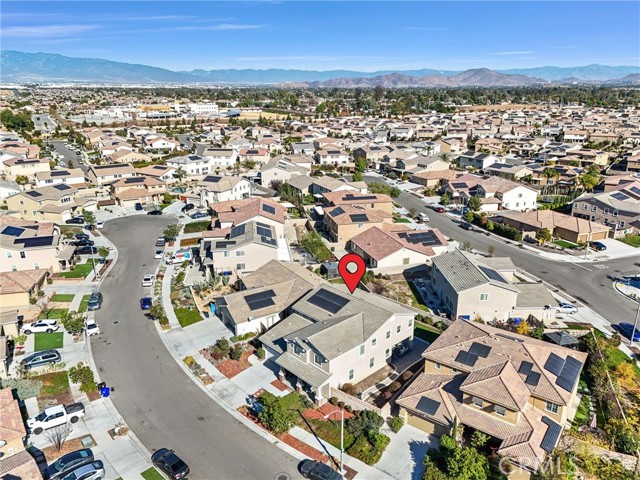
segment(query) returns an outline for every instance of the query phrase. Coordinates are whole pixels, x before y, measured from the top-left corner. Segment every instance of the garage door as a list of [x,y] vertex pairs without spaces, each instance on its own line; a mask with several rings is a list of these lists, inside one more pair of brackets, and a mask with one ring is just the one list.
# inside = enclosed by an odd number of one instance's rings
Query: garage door
[[413,426],[427,433],[435,435],[440,436],[448,432],[448,428],[425,419],[412,415],[409,412],[408,417],[408,424]]

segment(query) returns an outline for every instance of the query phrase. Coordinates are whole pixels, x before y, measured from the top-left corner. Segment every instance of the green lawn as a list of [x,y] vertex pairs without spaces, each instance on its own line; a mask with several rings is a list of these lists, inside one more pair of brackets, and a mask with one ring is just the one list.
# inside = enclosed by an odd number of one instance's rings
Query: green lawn
[[72,303],[74,296],[75,298],[75,294],[56,294],[52,296],[51,301],[51,302]]
[[573,249],[578,248],[580,246],[574,243],[563,240],[556,240],[551,243],[553,243],[563,248]]
[[41,319],[47,318],[50,319],[61,319],[68,311],[68,309],[52,309],[47,312],[46,310],[41,313],[39,317]]
[[146,480],[164,480],[164,478],[154,467],[150,467],[150,468],[144,471],[139,474]]
[[441,334],[438,330],[428,325],[423,324],[415,321],[414,332],[414,336],[431,343]]
[[[341,422],[339,418],[337,421],[325,421],[313,419],[307,419],[308,425],[304,424],[302,428],[310,431],[320,438],[326,441],[339,450],[341,446]],[[353,444],[354,440],[353,436],[348,433],[345,428],[344,437],[344,445],[345,451]]]
[[185,327],[203,320],[202,317],[197,309],[190,310],[186,308],[175,308],[174,311],[179,322],[182,327]]
[[68,375],[66,371],[60,371],[41,375],[34,378],[43,382],[43,385],[40,392],[39,398],[43,399],[48,398],[52,398],[64,393],[70,391]]
[[409,219],[401,217],[397,218],[394,218],[394,223],[411,223],[411,221]]
[[44,350],[62,348],[63,346],[63,332],[55,332],[50,334],[46,333],[35,333],[35,351],[39,351]]
[[583,395],[575,416],[573,421],[573,425],[576,429],[580,427],[588,424],[590,419],[589,409],[590,403],[590,397],[586,395]]
[[83,313],[87,311],[88,305],[89,300],[91,296],[92,295],[88,294],[82,297],[78,310],[79,313]]
[[77,264],[71,271],[67,272],[61,272],[59,276],[66,278],[85,278],[93,269],[93,265],[91,261],[87,261],[87,263],[81,264]]
[[187,223],[184,227],[184,234],[195,233],[200,232],[208,230],[211,224],[211,220],[206,220],[204,221],[200,221]]
[[640,235],[638,234],[630,234],[618,240],[629,245],[637,248],[640,247]]

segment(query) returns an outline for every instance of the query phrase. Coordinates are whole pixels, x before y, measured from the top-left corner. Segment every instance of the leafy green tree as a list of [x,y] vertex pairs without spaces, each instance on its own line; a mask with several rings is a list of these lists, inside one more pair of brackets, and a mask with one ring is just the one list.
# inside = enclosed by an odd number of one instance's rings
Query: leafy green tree
[[549,229],[547,228],[542,228],[536,232],[536,239],[543,242],[548,242],[552,240],[552,235]]
[[99,390],[98,389],[97,384],[94,379],[94,374],[90,367],[81,362],[75,366],[71,367],[68,372],[69,378],[73,384],[80,383],[80,391],[85,393]]
[[15,113],[8,109],[4,109],[0,114],[0,121],[3,125],[9,129],[19,131],[17,130],[26,131],[33,131],[35,127],[30,115],[25,112]]
[[79,334],[84,331],[85,321],[85,316],[81,313],[68,311],[63,314],[61,319],[61,323],[67,332],[73,335]]
[[368,167],[367,160],[363,158],[357,158],[355,162],[355,167],[356,171],[360,172],[364,172],[367,168]]
[[479,196],[475,195],[468,200],[467,205],[468,209],[474,212],[475,212],[479,211],[482,205],[482,202]]
[[471,441],[471,445],[475,448],[478,449],[482,447],[489,441],[490,437],[486,434],[478,430],[473,433]]
[[108,247],[102,246],[100,247],[99,247],[97,251],[99,256],[104,260],[109,254],[110,250]]
[[444,206],[447,206],[451,204],[451,200],[450,196],[446,193],[445,193],[441,196],[440,200],[440,204]]
[[83,210],[82,213],[83,218],[84,222],[90,225],[95,225],[96,221],[96,219],[94,213],[88,210]]
[[279,399],[262,406],[263,410],[259,415],[260,422],[276,435],[284,433],[291,429],[295,423],[295,413],[287,410],[280,399]]
[[362,410],[355,416],[346,420],[346,428],[350,434],[356,437],[363,435],[370,437],[378,433],[384,423],[384,419],[374,411],[368,410]]
[[173,177],[177,179],[180,184],[185,178],[186,178],[187,174],[185,170],[181,167],[178,167],[173,174]]
[[23,175],[17,175],[15,181],[18,185],[25,185],[29,183],[29,180],[27,176]]
[[363,181],[363,174],[359,171],[356,170],[353,175],[353,180],[354,182],[358,182]]
[[460,480],[487,480],[489,472],[489,464],[487,458],[481,455],[475,448],[465,447],[458,447],[447,457],[446,462],[447,473],[451,479]]
[[180,226],[177,224],[169,224],[165,229],[163,233],[164,237],[167,242],[170,242],[175,241],[178,236],[180,232]]

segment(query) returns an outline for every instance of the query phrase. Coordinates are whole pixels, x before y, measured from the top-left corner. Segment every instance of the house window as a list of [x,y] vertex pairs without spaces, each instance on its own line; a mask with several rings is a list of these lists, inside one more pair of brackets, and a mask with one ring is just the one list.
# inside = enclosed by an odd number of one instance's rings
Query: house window
[[358,228],[361,228],[359,229],[363,228],[363,223],[359,223],[358,226]]
[[579,208],[579,204],[575,203],[574,202],[573,208]]
[[609,213],[609,208],[604,208],[604,213],[607,214]]
[[372,348],[376,347],[377,342],[377,338],[376,340],[375,338],[371,340],[371,346]]
[[452,373],[454,373],[455,374],[460,372],[457,368],[453,368],[451,369]]
[[9,251],[6,253],[6,257],[9,259],[13,258],[12,252]]
[[348,377],[349,380],[353,380],[354,376],[354,369],[350,369],[352,370],[349,370]]
[[365,346],[364,344],[360,346],[360,354],[362,357],[365,353]]
[[396,330],[398,334],[401,332],[402,326],[400,325],[398,325]]
[[441,363],[437,362],[435,362],[434,367],[436,369],[440,370],[442,366]]
[[593,212],[597,212],[597,206],[593,206],[592,209]]
[[586,204],[584,204],[583,207],[584,210],[588,210],[588,205]]
[[612,214],[614,216],[618,216],[618,211],[616,210],[614,210]]
[[40,268],[39,262],[38,264],[37,262],[33,264],[33,268],[36,270],[39,270]]
[[246,252],[242,251],[238,250],[240,251],[236,251],[236,256],[243,256],[246,254],[244,253]]
[[487,293],[481,293],[480,296],[480,301],[488,301],[489,294]]
[[224,251],[223,254],[224,257],[230,257],[231,253],[227,251]]
[[13,272],[17,271],[17,266],[15,265],[11,265],[11,271],[15,271]]
[[387,340],[390,339],[391,333],[391,331],[387,331],[385,336]]
[[558,413],[559,405],[549,401],[546,401],[546,403],[545,410],[552,413],[556,414]]
[[385,358],[390,358],[391,354],[391,353],[390,349],[386,349],[385,352]]
[[624,221],[620,221],[619,223],[619,227],[622,228],[624,228],[625,224],[625,222]]
[[369,367],[372,368],[374,367],[375,359],[375,357],[371,357],[369,361]]
[[483,408],[483,400],[479,398],[474,396],[473,398],[472,396],[472,404],[479,408]]
[[413,319],[409,319],[408,322],[408,327],[412,327],[413,323]]
[[20,258],[25,259],[26,257],[26,252],[22,251],[20,253]]
[[506,412],[505,408],[501,406],[497,405],[495,405],[494,408],[494,413],[497,415],[502,416],[504,417]]
[[246,266],[244,263],[240,263],[236,265],[236,270],[243,270],[247,267]]
[[403,258],[403,265],[408,265],[410,261],[410,258]]
[[294,353],[297,355],[301,355],[304,353],[304,349],[297,344],[294,344]]
[[323,358],[319,355],[316,353],[314,353],[314,362],[318,365],[322,365],[323,361]]

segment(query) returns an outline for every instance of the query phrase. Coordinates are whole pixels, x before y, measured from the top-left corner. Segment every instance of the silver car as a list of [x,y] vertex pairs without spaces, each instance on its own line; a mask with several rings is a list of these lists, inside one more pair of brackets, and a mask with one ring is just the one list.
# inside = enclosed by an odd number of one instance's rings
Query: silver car
[[556,313],[567,314],[574,314],[578,312],[578,309],[573,304],[566,302],[562,302],[564,303],[560,303],[558,307],[556,307]]
[[105,476],[105,472],[103,462],[99,460],[90,463],[79,467],[75,469],[70,473],[62,478],[61,480],[102,480]]

